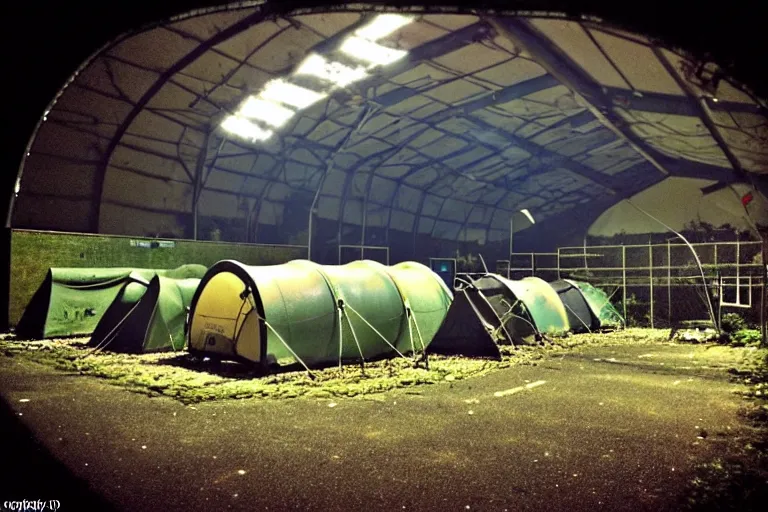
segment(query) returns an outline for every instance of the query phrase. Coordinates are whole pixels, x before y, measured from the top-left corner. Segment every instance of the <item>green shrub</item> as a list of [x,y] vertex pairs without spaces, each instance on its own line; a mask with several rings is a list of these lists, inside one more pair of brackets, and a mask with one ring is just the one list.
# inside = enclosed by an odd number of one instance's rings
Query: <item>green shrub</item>
[[759,330],[749,329],[742,329],[735,332],[730,335],[730,344],[733,346],[744,346],[759,345],[762,339],[761,333]]
[[728,313],[723,315],[721,319],[721,330],[727,334],[731,334],[744,330],[748,328],[747,322],[737,313]]

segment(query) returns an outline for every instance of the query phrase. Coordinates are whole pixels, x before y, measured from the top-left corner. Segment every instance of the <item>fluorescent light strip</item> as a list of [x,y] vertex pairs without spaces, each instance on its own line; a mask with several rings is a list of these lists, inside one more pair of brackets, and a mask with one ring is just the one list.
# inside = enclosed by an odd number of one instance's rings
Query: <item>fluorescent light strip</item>
[[353,68],[349,67],[337,62],[329,62],[324,58],[317,54],[313,54],[305,59],[305,60],[297,70],[295,74],[302,75],[312,75],[337,85],[343,87],[367,77],[368,75],[363,67]]
[[264,89],[259,93],[258,97],[292,106],[300,109],[304,109],[325,98],[328,94],[318,92],[302,87],[293,84],[281,79],[277,79],[271,81],[266,84]]
[[263,141],[268,139],[272,136],[274,132],[270,130],[265,130],[244,118],[237,116],[228,116],[221,125],[223,129],[231,133],[252,141]]
[[295,113],[295,111],[267,100],[249,97],[241,107],[238,113],[241,116],[262,121],[267,124],[276,128],[283,126]]
[[359,29],[354,33],[358,36],[369,41],[376,41],[392,33],[402,27],[414,21],[413,17],[406,16],[395,14],[383,14],[378,16],[369,24]]
[[355,36],[351,36],[345,40],[340,49],[343,52],[357,59],[368,62],[373,66],[390,64],[404,57],[408,53],[405,51],[388,48],[373,42]]

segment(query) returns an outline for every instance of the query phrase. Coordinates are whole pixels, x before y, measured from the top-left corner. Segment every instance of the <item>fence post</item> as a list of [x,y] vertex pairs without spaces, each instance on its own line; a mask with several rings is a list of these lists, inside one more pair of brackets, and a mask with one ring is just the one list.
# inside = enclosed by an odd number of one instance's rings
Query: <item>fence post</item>
[[648,243],[649,265],[649,276],[650,298],[650,320],[651,328],[654,329],[654,298],[653,275],[653,262],[652,247],[650,239]]
[[672,298],[671,289],[671,247],[670,242],[671,241],[667,240],[667,273],[668,281],[667,280],[668,287],[668,324],[671,328],[672,323],[671,318],[672,305],[671,296]]
[[627,307],[626,303],[627,299],[626,273],[626,247],[622,244],[622,271],[623,293],[623,313],[625,322],[628,322],[627,313]]

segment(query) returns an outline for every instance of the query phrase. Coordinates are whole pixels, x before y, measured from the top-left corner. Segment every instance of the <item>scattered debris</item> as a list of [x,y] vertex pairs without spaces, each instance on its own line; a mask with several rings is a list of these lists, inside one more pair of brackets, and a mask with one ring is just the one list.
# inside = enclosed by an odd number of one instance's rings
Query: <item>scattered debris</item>
[[493,396],[498,397],[508,396],[526,390],[532,389],[546,383],[546,381],[541,380],[514,388],[509,389],[495,392]]

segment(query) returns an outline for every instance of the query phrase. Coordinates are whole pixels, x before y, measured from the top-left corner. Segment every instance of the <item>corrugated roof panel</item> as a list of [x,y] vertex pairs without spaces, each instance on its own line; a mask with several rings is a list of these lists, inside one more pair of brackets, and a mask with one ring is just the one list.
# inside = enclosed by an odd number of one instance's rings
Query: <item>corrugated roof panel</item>
[[253,10],[243,9],[239,10],[222,11],[214,16],[197,16],[185,19],[171,24],[170,27],[183,31],[195,37],[200,40],[206,40],[218,33],[222,30],[238,22],[247,16],[253,14]]
[[335,12],[331,13],[309,14],[305,15],[293,16],[292,19],[304,25],[306,25],[315,31],[326,37],[330,37],[362,19],[362,14],[354,12]]
[[[287,69],[299,63],[311,48],[325,39],[308,30],[290,27],[265,43],[259,50],[248,59],[248,63],[270,72],[279,72]],[[248,31],[258,30],[260,25],[256,25]],[[255,48],[259,45],[251,43],[251,49]]]
[[435,63],[463,74],[469,74],[474,73],[482,69],[494,66],[511,57],[508,53],[493,49],[478,43],[465,46],[434,59]]
[[399,187],[394,199],[393,207],[402,210],[414,213],[418,213],[419,206],[424,192],[412,187],[401,184]]
[[396,210],[391,212],[389,227],[401,231],[409,232],[413,231],[416,215],[409,213]]
[[269,181],[260,178],[252,177],[247,177],[243,183],[241,189],[242,193],[254,196],[260,196],[263,192]]
[[179,59],[193,50],[198,46],[200,42],[182,36],[166,29],[161,28],[144,32],[125,39],[109,50],[109,54],[114,55],[130,62],[140,61],[143,67],[158,70],[166,69],[176,63]]
[[434,195],[430,193],[426,197],[423,204],[421,213],[422,215],[436,217],[438,216],[443,204],[444,200],[443,198]]
[[471,206],[462,201],[450,198],[447,198],[444,202],[438,217],[442,220],[462,222],[463,223],[469,213]]
[[642,90],[684,96],[684,93],[655,56],[652,50],[646,46],[610,35],[596,30],[593,34],[598,42],[635,88]]
[[374,201],[380,204],[390,204],[397,189],[397,183],[391,180],[382,178],[378,176],[374,176],[371,185],[370,200]]
[[442,161],[448,166],[455,169],[462,169],[469,165],[478,161],[483,158],[489,156],[494,153],[489,149],[482,147],[475,147],[455,157]]
[[120,169],[110,166],[105,176],[104,191],[104,200],[115,200],[139,207],[160,208],[167,210],[183,212],[189,210],[191,206],[191,196],[192,186],[174,182],[167,182]]
[[131,124],[129,130],[131,133],[140,134],[145,137],[155,138],[155,139],[174,143],[179,140],[182,135],[184,128],[179,124],[146,110],[142,110],[135,118]]
[[429,217],[425,217],[421,216],[419,220],[418,227],[418,233],[423,234],[431,234],[435,223],[434,219]]
[[234,193],[241,192],[244,184],[247,178],[241,175],[224,172],[215,167],[206,178],[206,187],[210,189],[215,189],[227,191]]
[[441,81],[448,79],[453,78],[455,75],[439,68],[428,62],[422,62],[409,69],[404,72],[389,79],[391,82],[411,88],[418,89],[439,83]]
[[339,218],[339,213],[341,205],[341,199],[333,197],[322,196],[318,199],[317,208],[317,215],[321,218],[331,220],[335,220]]
[[451,136],[445,136],[422,148],[420,148],[421,153],[433,158],[441,158],[448,154],[456,152],[468,146],[468,143],[462,139]]
[[500,64],[494,67],[478,73],[474,74],[474,77],[493,83],[499,86],[506,87],[545,75],[546,71],[538,63],[519,57],[512,61]]
[[737,102],[751,104],[756,104],[749,95],[733,86],[726,80],[721,80],[717,89],[716,94],[719,100]]
[[436,238],[440,238],[445,239],[452,240],[456,239],[461,228],[461,224],[457,223],[446,222],[441,220],[437,220],[433,229],[432,236]]
[[447,105],[442,104],[438,102],[433,102],[411,112],[410,115],[417,119],[424,119],[430,117],[435,114],[448,108]]
[[582,67],[596,80],[604,85],[613,87],[628,88],[626,83],[590,39],[587,34],[578,23],[568,21],[540,19],[532,19],[530,22],[563,50],[571,59]]
[[405,182],[410,185],[421,188],[429,187],[440,175],[437,170],[427,167],[425,168],[421,168],[414,172],[405,179]]
[[437,100],[450,104],[457,103],[464,99],[489,92],[488,89],[479,86],[465,80],[454,80],[445,84],[424,92],[423,94]]
[[423,15],[423,20],[441,27],[450,31],[454,31],[477,22],[480,20],[477,16],[469,15],[439,14],[429,14],[424,16]]

